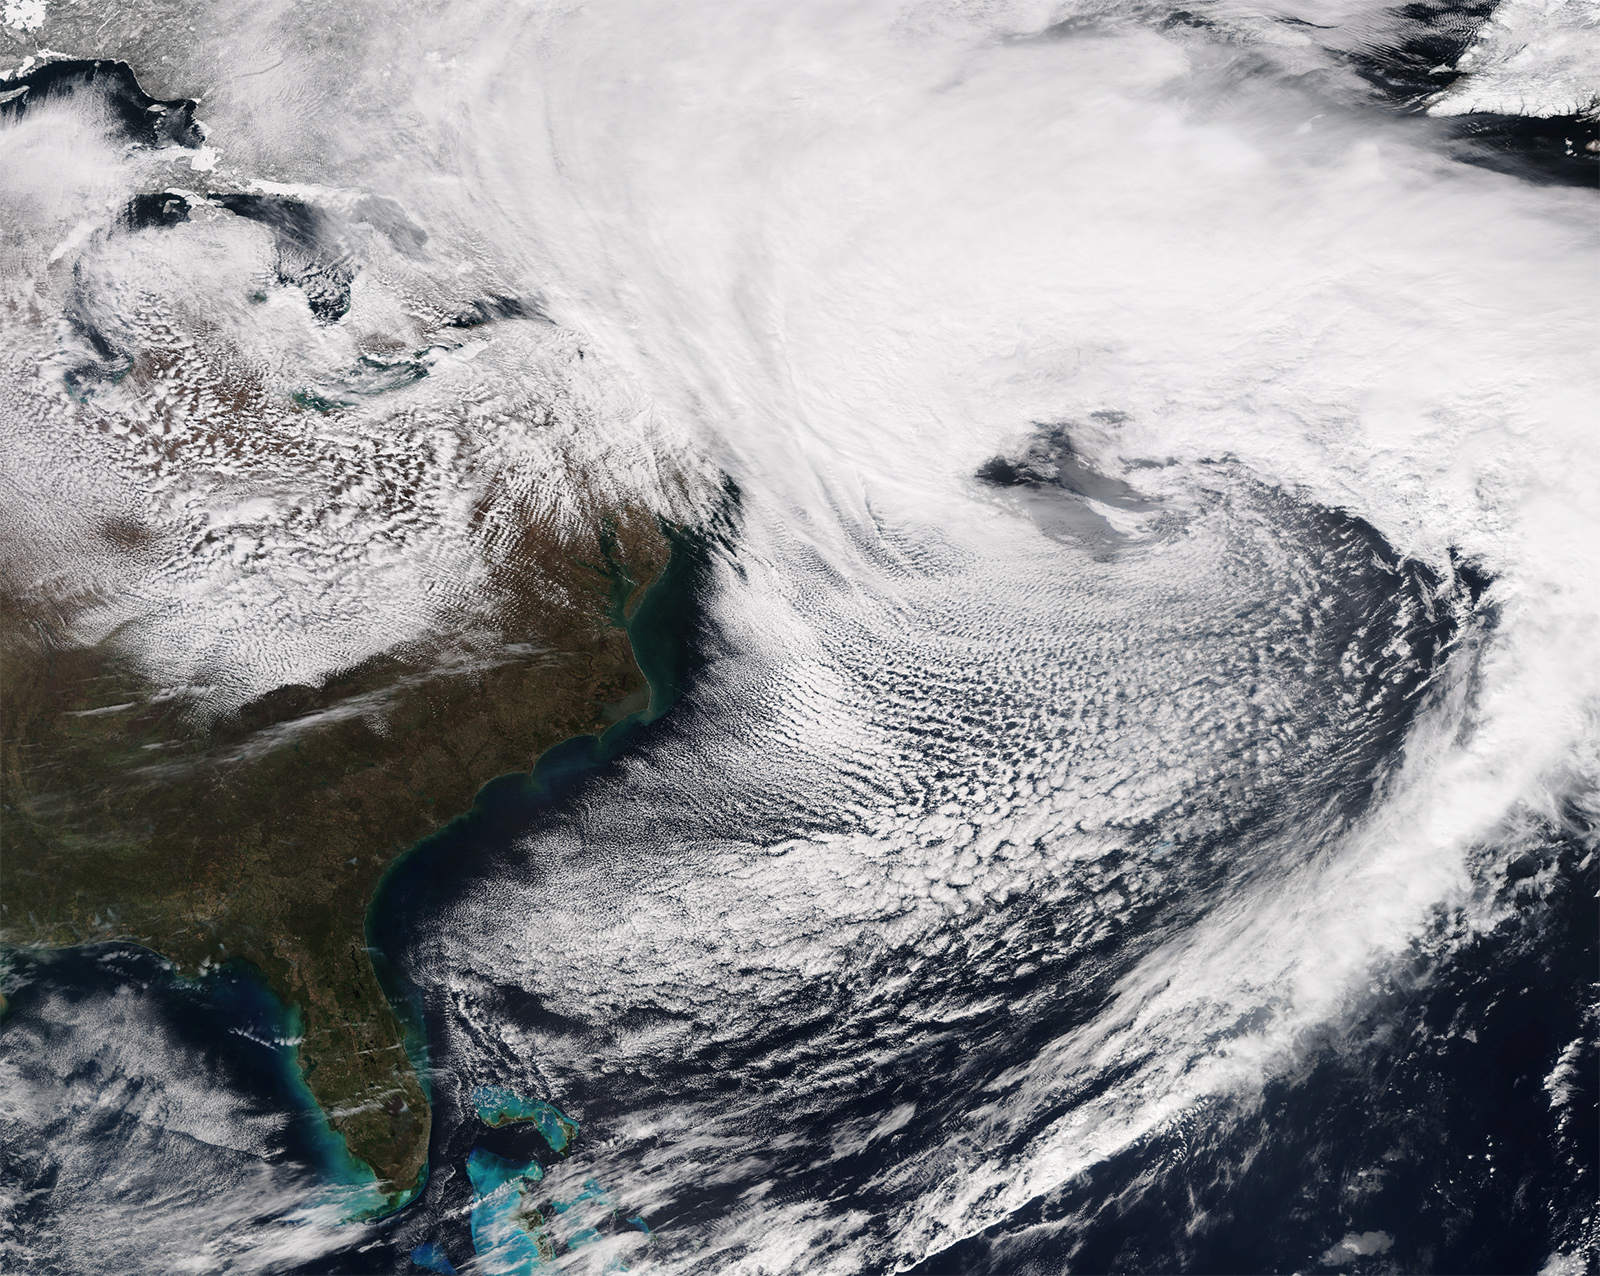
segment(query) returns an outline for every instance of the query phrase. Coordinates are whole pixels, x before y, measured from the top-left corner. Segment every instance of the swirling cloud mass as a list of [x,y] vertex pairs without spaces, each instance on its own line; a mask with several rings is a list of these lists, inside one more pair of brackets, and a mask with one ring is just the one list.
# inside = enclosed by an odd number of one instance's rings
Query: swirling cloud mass
[[[203,725],[394,651],[445,664],[482,658],[519,528],[567,542],[619,507],[706,533],[683,699],[604,767],[403,890],[369,931],[419,1008],[436,1123],[425,1195],[382,1223],[334,1224],[292,1126],[308,1119],[190,1022],[206,995],[137,955],[19,956],[5,1046],[7,1253],[20,1270],[525,1270],[473,1211],[474,1085],[546,1097],[583,1129],[543,1170],[544,1264],[668,1272],[1581,1270],[1594,1236],[1594,828],[1600,748],[1600,450],[1595,447],[1594,13],[1580,3],[1395,11],[1375,4],[988,2],[173,6],[134,13],[7,5],[7,40],[129,63],[129,82],[47,94],[37,52],[0,87],[1,572],[76,643],[106,645]],[[604,1194],[616,1226],[560,1233]]]

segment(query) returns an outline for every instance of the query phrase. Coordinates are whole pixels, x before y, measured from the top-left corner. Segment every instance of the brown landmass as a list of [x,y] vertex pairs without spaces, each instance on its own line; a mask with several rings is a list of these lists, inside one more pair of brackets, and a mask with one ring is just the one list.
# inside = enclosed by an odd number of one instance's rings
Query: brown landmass
[[[188,977],[227,962],[249,963],[303,1020],[300,1067],[332,1127],[396,1202],[422,1181],[431,1121],[425,1094],[367,949],[365,915],[378,879],[399,854],[468,808],[489,779],[531,769],[541,751],[648,707],[649,692],[624,624],[672,553],[656,514],[603,487],[599,443],[628,452],[609,432],[579,430],[607,402],[578,338],[523,309],[456,298],[376,231],[340,224],[334,275],[375,261],[416,285],[416,304],[340,318],[359,363],[315,368],[316,386],[287,381],[282,354],[317,347],[313,280],[294,284],[310,309],[301,327],[256,313],[272,290],[291,287],[260,226],[221,207],[195,203],[190,220],[143,228],[117,211],[65,261],[24,224],[0,314],[0,404],[10,460],[0,479],[0,944],[58,946],[117,940],[146,945]],[[244,705],[188,681],[269,687],[273,662],[256,648],[308,639],[281,668],[316,668],[317,621],[298,620],[305,598],[349,642],[326,650],[389,650],[312,686],[282,685]],[[380,564],[416,556],[422,566],[399,606],[427,616],[427,639],[404,641]],[[201,261],[207,292],[138,262],[134,245]],[[462,314],[481,316],[471,377],[422,357],[461,347]],[[669,460],[645,458],[659,505],[688,493]],[[182,630],[172,616],[225,614],[228,623]],[[403,375],[377,385],[367,372],[404,363]]]
[[477,789],[496,775],[529,770],[540,752],[561,740],[597,731],[648,703],[648,690],[621,622],[665,565],[671,548],[651,515],[624,510],[577,535],[534,526],[500,559],[494,632],[447,636],[430,649],[378,657],[317,687],[283,687],[222,720],[200,725],[181,698],[163,698],[122,655],[114,637],[96,647],[74,644],[67,617],[0,573],[0,939],[17,944],[66,945],[121,939],[148,946],[187,974],[231,960],[251,963],[283,1001],[300,1007],[305,1031],[298,1057],[308,1086],[352,1154],[371,1166],[390,1200],[401,1199],[421,1182],[431,1114],[405,1048],[403,1027],[380,987],[366,947],[363,919],[376,882],[398,853],[470,807]]

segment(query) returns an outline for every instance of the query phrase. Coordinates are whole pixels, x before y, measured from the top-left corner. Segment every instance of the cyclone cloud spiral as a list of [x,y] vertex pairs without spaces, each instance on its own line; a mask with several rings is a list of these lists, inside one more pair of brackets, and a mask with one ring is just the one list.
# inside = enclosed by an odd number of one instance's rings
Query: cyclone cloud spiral
[[[0,581],[13,669],[7,820],[46,847],[6,885],[0,1263],[15,1271],[951,1273],[1592,1270],[1596,1251],[1596,784],[1600,771],[1600,448],[1595,444],[1597,26],[1593,6],[1100,2],[557,3],[111,6],[7,3],[0,108]],[[181,908],[142,866],[137,906],[73,878],[125,801],[155,833],[137,852],[183,878]],[[295,854],[362,909],[347,940],[306,932]],[[222,857],[161,794],[251,809]]]

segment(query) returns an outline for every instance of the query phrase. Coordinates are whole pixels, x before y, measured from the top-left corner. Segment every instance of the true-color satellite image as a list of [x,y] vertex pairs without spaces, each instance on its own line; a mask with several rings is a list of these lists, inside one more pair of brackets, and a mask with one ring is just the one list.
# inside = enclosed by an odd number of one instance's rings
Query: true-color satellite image
[[1128,1273],[1600,1273],[1600,0],[26,0],[0,0],[0,1272],[29,1276],[560,1272],[776,1276]]

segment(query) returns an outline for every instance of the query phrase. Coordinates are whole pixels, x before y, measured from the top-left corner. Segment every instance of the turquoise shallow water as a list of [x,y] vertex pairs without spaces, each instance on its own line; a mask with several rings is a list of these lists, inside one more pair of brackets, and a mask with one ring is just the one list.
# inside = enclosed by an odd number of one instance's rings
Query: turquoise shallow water
[[[617,1211],[606,1188],[593,1178],[586,1179],[577,1193],[568,1197],[540,1198],[544,1172],[537,1160],[517,1161],[475,1146],[465,1160],[472,1193],[470,1212],[472,1242],[477,1256],[477,1270],[497,1276],[525,1276],[536,1269],[556,1263],[560,1257],[602,1240],[606,1230],[612,1230]],[[648,1229],[639,1218],[627,1221],[648,1235]],[[623,1264],[614,1260],[606,1270],[627,1270]],[[444,1257],[436,1245],[428,1256]]]
[[512,1276],[520,1276],[546,1264],[556,1251],[545,1230],[543,1215],[534,1210],[529,1191],[544,1178],[538,1161],[514,1162],[477,1147],[469,1155],[466,1166],[473,1193],[470,1217],[472,1240],[483,1271]]
[[[541,1198],[538,1188],[545,1180],[545,1168],[538,1159],[503,1155],[476,1145],[466,1155],[465,1166],[472,1193],[470,1212],[472,1241],[479,1270],[517,1276],[559,1261],[561,1257],[620,1233],[653,1235],[642,1215],[624,1219],[606,1187],[595,1178],[584,1178],[578,1192]],[[579,1135],[579,1124],[547,1100],[528,1098],[503,1085],[479,1085],[468,1096],[480,1122],[494,1130],[521,1124],[535,1128],[556,1157],[566,1155]],[[425,1252],[412,1251],[412,1260],[424,1269],[439,1271],[438,1261],[449,1261],[442,1247],[431,1240]],[[621,1258],[613,1252],[605,1271],[627,1270]]]
[[541,1099],[527,1099],[502,1086],[478,1086],[472,1092],[470,1098],[480,1119],[492,1127],[525,1122],[533,1124],[556,1153],[563,1153],[579,1132],[578,1124],[553,1105]]
[[440,1273],[444,1276],[456,1276],[457,1270],[451,1262],[445,1252],[437,1243],[429,1241],[415,1246],[410,1252],[409,1256],[413,1264],[425,1270]]

